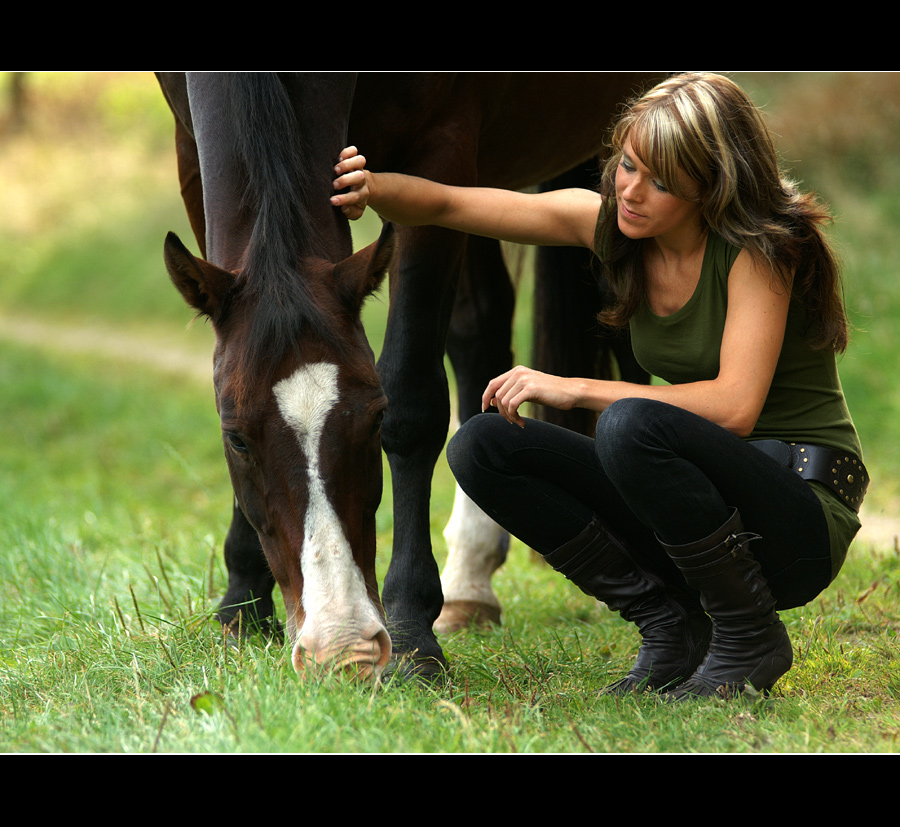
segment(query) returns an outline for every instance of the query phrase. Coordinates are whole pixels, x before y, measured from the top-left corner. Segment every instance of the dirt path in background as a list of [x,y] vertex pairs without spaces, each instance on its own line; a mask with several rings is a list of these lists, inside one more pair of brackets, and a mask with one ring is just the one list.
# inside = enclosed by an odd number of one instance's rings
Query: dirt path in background
[[869,512],[864,504],[862,511],[862,527],[857,537],[857,541],[883,552],[892,552],[900,556],[900,518]]
[[196,350],[186,345],[178,345],[147,334],[136,334],[117,328],[97,326],[83,326],[53,322],[35,318],[13,317],[0,313],[0,339],[52,352],[73,353],[102,356],[147,367],[153,370],[186,377],[202,383],[212,383],[212,347],[205,354],[198,345]]
[[[134,335],[115,328],[52,323],[33,318],[11,317],[0,313],[0,339],[50,351],[114,357],[122,361],[212,385],[212,349],[204,353],[199,346],[195,349],[187,346],[167,343],[149,335]],[[900,516],[900,507],[891,508],[890,512],[870,512],[863,506],[863,526],[857,541],[884,551],[900,553]]]

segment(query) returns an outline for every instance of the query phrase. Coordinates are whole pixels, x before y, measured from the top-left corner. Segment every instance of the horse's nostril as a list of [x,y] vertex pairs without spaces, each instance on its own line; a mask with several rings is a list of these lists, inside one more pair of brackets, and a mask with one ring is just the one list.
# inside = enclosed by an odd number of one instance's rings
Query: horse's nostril
[[341,643],[337,641],[317,648],[311,641],[302,636],[294,646],[292,660],[296,672],[302,678],[311,677],[320,670],[331,672],[340,671],[348,676],[364,680],[374,680],[380,675],[390,660],[392,649],[390,637],[385,629],[381,628],[370,638],[366,639],[361,637],[350,643]]

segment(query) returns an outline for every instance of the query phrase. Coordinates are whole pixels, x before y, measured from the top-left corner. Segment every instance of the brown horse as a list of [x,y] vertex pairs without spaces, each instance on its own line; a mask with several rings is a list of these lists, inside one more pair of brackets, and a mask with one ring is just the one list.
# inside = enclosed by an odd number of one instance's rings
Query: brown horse
[[[504,539],[493,529],[472,531],[469,511],[455,508],[448,532],[450,555],[442,583],[429,541],[430,478],[448,432],[450,407],[442,356],[447,349],[459,382],[461,420],[473,414],[488,379],[509,368],[513,290],[496,243],[434,228],[385,229],[377,243],[353,255],[347,222],[329,203],[334,164],[341,147],[353,142],[365,151],[370,168],[405,172],[453,184],[520,188],[545,182],[596,155],[616,106],[653,78],[622,73],[385,73],[159,73],[160,84],[174,113],[181,190],[202,257],[194,257],[174,235],[166,239],[165,256],[170,276],[188,303],[210,319],[216,334],[214,389],[236,501],[225,551],[230,584],[217,614],[226,627],[240,618],[266,626],[275,622],[271,594],[275,582],[283,593],[296,670],[323,663],[368,677],[381,673],[392,653],[409,658],[410,668],[428,675],[446,666],[433,629],[444,606],[444,628],[458,624],[446,613],[461,606],[464,617],[500,615],[489,577],[505,557]],[[391,463],[395,502],[393,552],[380,603],[375,575],[375,513],[381,499],[381,447]],[[390,310],[384,345],[377,369],[360,321],[361,303],[379,285],[390,263]],[[481,543],[465,544],[460,537],[475,533]]]

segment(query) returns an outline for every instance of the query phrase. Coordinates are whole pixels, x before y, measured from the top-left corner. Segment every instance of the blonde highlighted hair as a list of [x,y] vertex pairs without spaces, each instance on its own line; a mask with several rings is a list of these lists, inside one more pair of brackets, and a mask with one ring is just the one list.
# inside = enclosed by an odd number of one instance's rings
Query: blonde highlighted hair
[[643,242],[626,239],[616,225],[615,176],[626,138],[644,164],[671,194],[691,200],[680,184],[679,169],[689,178],[699,194],[690,196],[701,204],[701,215],[707,226],[727,241],[750,252],[768,266],[777,278],[788,284],[793,273],[793,295],[808,309],[811,345],[841,352],[847,347],[848,331],[837,260],[821,228],[830,218],[827,210],[812,194],[803,192],[781,172],[775,147],[761,112],[735,83],[725,76],[707,73],[683,73],[668,78],[628,106],[612,131],[612,154],[603,171],[601,191],[610,205],[600,231],[616,304],[600,316],[603,323],[624,326],[644,296]]

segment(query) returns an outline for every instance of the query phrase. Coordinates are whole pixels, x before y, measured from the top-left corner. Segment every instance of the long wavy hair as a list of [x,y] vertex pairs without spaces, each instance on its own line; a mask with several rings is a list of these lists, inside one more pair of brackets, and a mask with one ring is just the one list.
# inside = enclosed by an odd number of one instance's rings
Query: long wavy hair
[[626,107],[612,134],[610,158],[602,172],[601,189],[608,207],[598,229],[598,239],[616,301],[599,319],[612,326],[625,326],[645,296],[644,240],[630,240],[618,229],[615,178],[626,138],[644,165],[672,194],[686,199],[677,170],[682,170],[698,189],[701,214],[706,225],[731,244],[746,249],[769,267],[776,278],[789,287],[793,273],[793,295],[808,311],[810,345],[843,353],[848,343],[848,323],[844,307],[839,262],[821,229],[831,216],[813,194],[801,192],[797,185],[783,175],[771,136],[760,111],[734,82],[721,74],[687,73],[672,76]]

